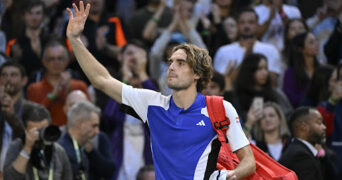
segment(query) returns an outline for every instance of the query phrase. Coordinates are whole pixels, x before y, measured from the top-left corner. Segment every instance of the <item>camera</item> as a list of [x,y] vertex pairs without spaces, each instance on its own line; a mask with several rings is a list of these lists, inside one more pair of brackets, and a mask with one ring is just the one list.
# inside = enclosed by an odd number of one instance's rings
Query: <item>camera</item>
[[46,127],[38,130],[39,134],[39,140],[43,141],[45,145],[50,145],[54,142],[56,142],[59,138],[61,134],[61,132],[58,126],[54,125],[50,125]]

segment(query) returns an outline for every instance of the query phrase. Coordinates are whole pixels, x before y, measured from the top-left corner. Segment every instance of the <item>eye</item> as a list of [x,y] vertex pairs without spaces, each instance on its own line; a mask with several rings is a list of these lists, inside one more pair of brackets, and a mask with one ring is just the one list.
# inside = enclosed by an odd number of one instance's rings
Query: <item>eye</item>
[[168,59],[167,64],[169,67],[172,63],[172,61],[170,60],[169,61]]

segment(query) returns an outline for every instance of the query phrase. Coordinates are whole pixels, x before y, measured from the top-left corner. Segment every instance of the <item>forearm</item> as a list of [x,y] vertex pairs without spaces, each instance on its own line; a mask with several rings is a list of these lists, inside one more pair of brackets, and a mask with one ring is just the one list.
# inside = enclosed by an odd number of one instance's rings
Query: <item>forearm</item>
[[[25,174],[27,165],[28,163],[29,158],[22,156],[24,155],[18,154],[17,158],[16,159],[13,163],[13,168],[18,172],[21,174]],[[31,154],[31,149],[26,147],[24,147],[23,150],[29,154]]]
[[69,40],[76,58],[82,69],[94,87],[103,91],[108,95],[113,98],[117,101],[121,103],[122,86],[121,82],[111,77],[111,76],[104,66],[99,63],[94,57],[86,48],[83,44],[81,40],[78,38],[77,39],[69,37]]
[[148,22],[143,31],[142,37],[147,40],[152,40],[154,39],[156,34],[155,33],[158,23],[159,19],[160,19],[162,14],[164,10],[164,8],[159,8],[155,14],[154,15]]
[[234,174],[236,175],[237,179],[242,179],[247,177],[252,174],[255,170],[256,169],[255,160],[250,145],[248,145],[237,151],[237,155],[240,161],[240,164],[234,169],[235,173]]

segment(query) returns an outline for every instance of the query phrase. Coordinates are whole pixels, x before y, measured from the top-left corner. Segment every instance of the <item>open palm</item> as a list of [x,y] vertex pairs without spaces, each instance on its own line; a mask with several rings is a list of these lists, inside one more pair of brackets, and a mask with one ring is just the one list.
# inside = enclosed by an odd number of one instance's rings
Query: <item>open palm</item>
[[67,37],[70,38],[79,38],[84,28],[85,22],[88,16],[90,8],[90,4],[87,4],[86,9],[84,9],[84,6],[83,1],[80,1],[79,4],[79,10],[77,7],[73,2],[73,6],[75,13],[74,11],[75,15],[68,7],[67,10],[67,11],[69,15],[69,20],[67,28]]

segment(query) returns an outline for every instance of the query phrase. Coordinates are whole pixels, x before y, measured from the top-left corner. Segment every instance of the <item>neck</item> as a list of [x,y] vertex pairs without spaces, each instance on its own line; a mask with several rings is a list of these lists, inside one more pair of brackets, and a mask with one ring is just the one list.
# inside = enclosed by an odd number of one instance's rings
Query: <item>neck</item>
[[54,85],[59,82],[59,81],[61,77],[61,76],[59,73],[58,75],[47,73],[46,76],[47,81],[51,84]]
[[176,91],[177,90],[173,90],[173,99],[176,105],[181,108],[186,109],[188,109],[194,102],[197,96],[196,86],[195,82],[192,86],[187,89]]
[[34,29],[32,28],[26,28],[25,31],[26,36],[30,38],[30,39],[37,38],[38,38],[41,32],[41,28]]
[[83,146],[84,143],[81,136],[80,137],[79,133],[76,129],[72,128],[68,128],[68,132],[71,137],[72,138],[77,141],[77,142],[79,146]]
[[269,144],[273,144],[277,143],[281,141],[281,139],[279,135],[279,131],[277,128],[276,130],[265,132],[264,133],[264,138],[266,143]]
[[309,75],[313,74],[314,70],[314,57],[312,56],[304,56],[304,60],[305,66],[306,69],[309,74]]

